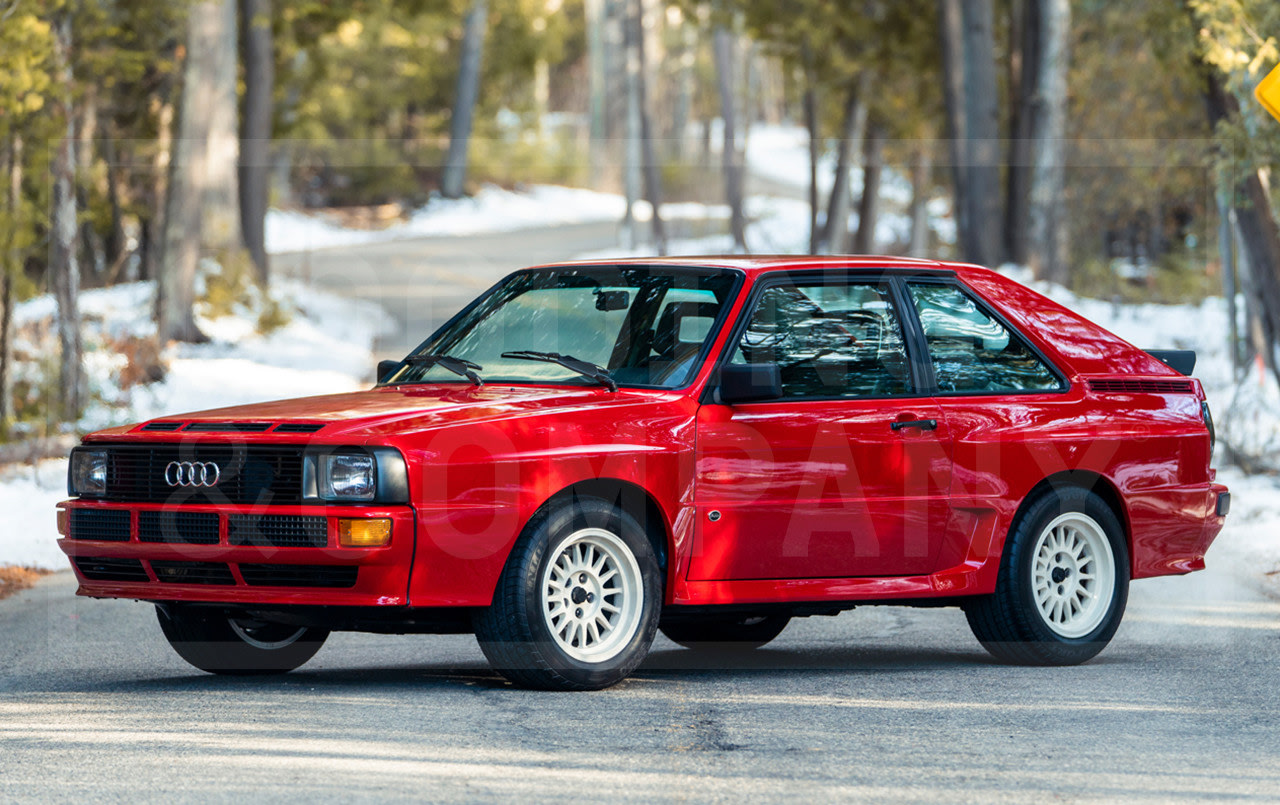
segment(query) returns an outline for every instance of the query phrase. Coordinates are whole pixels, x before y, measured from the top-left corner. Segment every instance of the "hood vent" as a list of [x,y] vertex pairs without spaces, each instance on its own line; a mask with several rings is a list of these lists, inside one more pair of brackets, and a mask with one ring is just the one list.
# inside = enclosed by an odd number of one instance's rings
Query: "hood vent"
[[1172,379],[1168,380],[1158,379],[1097,379],[1088,381],[1088,387],[1091,391],[1101,393],[1142,394],[1194,394],[1195,390],[1194,385],[1191,381]]
[[324,427],[324,423],[281,423],[273,429],[272,433],[308,434],[317,432]]
[[184,423],[176,421],[155,421],[145,424],[141,429],[142,431],[157,432],[170,432],[179,430]]
[[185,432],[227,432],[260,433],[269,430],[273,424],[269,422],[191,422],[182,430]]

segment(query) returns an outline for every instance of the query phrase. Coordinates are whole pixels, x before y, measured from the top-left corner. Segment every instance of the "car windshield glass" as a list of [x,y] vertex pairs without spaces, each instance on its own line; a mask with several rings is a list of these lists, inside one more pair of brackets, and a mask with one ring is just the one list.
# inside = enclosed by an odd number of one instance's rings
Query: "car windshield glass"
[[[700,357],[737,284],[735,273],[726,270],[640,266],[583,266],[523,272],[513,275],[471,309],[416,350],[415,355],[444,355],[476,365],[485,383],[558,383],[598,386],[599,382],[555,361],[533,361],[512,355],[533,352],[563,355],[603,368],[619,386],[676,388],[692,380]],[[437,362],[410,359],[386,380],[386,384],[468,382]]]

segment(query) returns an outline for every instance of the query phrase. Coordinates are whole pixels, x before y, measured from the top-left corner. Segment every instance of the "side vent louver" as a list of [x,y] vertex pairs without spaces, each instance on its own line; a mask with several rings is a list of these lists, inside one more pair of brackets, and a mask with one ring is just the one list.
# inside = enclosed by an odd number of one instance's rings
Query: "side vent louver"
[[1191,381],[1171,379],[1096,379],[1087,381],[1090,391],[1101,393],[1142,394],[1194,394],[1194,385]]

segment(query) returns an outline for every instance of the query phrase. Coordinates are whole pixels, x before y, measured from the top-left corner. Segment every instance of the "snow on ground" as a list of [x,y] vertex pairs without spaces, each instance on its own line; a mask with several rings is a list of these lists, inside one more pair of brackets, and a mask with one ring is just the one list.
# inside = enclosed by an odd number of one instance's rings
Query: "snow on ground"
[[[271,253],[306,251],[337,246],[433,237],[474,235],[536,227],[621,220],[627,206],[623,196],[584,189],[547,185],[534,185],[519,193],[488,185],[470,198],[452,200],[436,197],[405,220],[381,229],[351,229],[326,219],[323,215],[275,209],[269,211],[266,223],[267,250]],[[663,204],[662,211],[665,218],[728,218],[727,206],[690,203]],[[647,221],[651,216],[651,206],[642,200],[635,205],[634,214],[638,220]]]

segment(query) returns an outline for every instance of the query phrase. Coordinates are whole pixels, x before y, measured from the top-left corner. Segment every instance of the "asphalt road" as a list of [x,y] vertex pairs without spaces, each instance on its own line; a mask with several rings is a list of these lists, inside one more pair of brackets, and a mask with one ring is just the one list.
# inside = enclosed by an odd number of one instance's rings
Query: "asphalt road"
[[1128,615],[1115,641],[1100,657],[1082,667],[1036,669],[996,666],[969,634],[960,611],[872,608],[795,622],[773,645],[747,654],[698,654],[661,639],[636,676],[611,690],[583,695],[516,691],[488,670],[472,637],[336,635],[306,667],[283,677],[228,679],[196,673],[170,651],[145,603],[77,599],[70,574],[58,574],[0,605],[0,801],[209,799],[341,800],[689,800],[760,801],[798,798],[928,802],[1169,801],[1224,799],[1273,802],[1280,798],[1280,732],[1274,710],[1280,685],[1280,604],[1247,582],[1245,569],[1221,565],[1202,574],[1135,583]]

